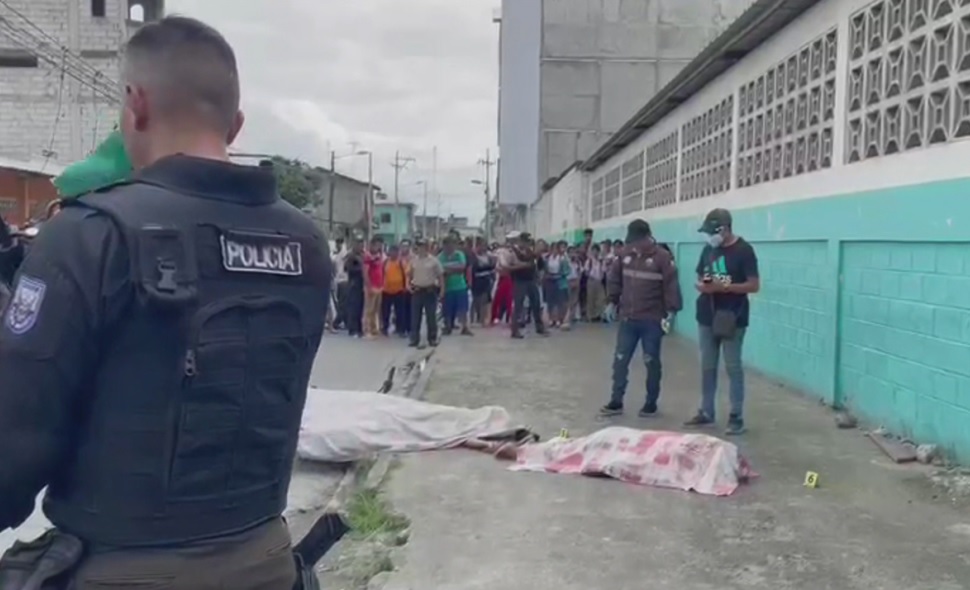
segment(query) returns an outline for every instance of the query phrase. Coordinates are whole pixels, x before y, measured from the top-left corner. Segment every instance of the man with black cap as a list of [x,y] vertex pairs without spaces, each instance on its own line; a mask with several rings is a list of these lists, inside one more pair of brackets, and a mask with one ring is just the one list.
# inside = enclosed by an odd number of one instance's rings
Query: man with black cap
[[745,431],[743,416],[744,390],[744,376],[742,362],[742,347],[744,335],[749,323],[749,294],[758,293],[760,286],[757,257],[752,246],[732,231],[732,216],[727,209],[714,209],[708,213],[699,231],[707,236],[707,241],[696,266],[698,296],[696,314],[699,330],[702,377],[702,401],[698,413],[684,424],[693,428],[715,424],[715,399],[719,358],[723,352],[725,367],[729,378],[730,406],[727,434],[738,435]]
[[638,345],[642,347],[644,359],[647,367],[646,401],[639,414],[642,418],[657,414],[661,380],[661,344],[668,318],[682,308],[682,299],[675,267],[670,253],[657,246],[648,223],[640,218],[629,223],[624,254],[610,268],[607,280],[608,296],[611,302],[619,307],[620,314],[613,368],[611,400],[600,410],[602,415],[611,416],[623,413],[623,400],[628,382],[629,363]]

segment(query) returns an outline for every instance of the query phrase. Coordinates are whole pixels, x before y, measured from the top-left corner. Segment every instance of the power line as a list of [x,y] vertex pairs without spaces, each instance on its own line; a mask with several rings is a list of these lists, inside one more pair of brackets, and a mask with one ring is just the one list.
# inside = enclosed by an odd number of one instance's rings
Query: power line
[[99,70],[81,57],[76,55],[25,15],[9,4],[8,0],[0,0],[0,5],[18,17],[23,24],[14,23],[9,17],[0,15],[0,25],[4,25],[7,33],[17,44],[40,60],[56,68],[63,70],[71,77],[86,87],[90,88],[112,103],[118,103],[117,84],[112,81]]
[[0,29],[5,29],[6,34],[17,44],[40,60],[60,71],[98,94],[106,100],[114,104],[120,103],[116,88],[103,84],[99,84],[99,80],[106,79],[103,73],[94,70],[94,74],[79,70],[75,64],[66,60],[72,55],[65,47],[60,55],[56,53],[52,54],[43,43],[37,43],[37,39],[28,32],[18,27],[4,17],[0,16]]
[[[28,17],[10,4],[7,0],[0,0],[0,4],[7,8],[11,12],[25,22],[29,26],[38,32],[51,43],[55,46],[60,46],[61,42],[56,38],[47,32],[41,27],[35,23]],[[82,58],[78,57],[79,62],[82,67],[87,69],[90,74],[95,75],[102,73]],[[70,51],[65,47],[60,47],[65,51]]]
[[53,153],[53,148],[56,137],[56,133],[58,128],[62,113],[65,76],[64,70],[61,70],[59,84],[57,102],[57,107],[55,117],[51,127],[51,133],[47,148],[44,153],[44,162],[41,170],[41,174],[45,171],[48,164]]

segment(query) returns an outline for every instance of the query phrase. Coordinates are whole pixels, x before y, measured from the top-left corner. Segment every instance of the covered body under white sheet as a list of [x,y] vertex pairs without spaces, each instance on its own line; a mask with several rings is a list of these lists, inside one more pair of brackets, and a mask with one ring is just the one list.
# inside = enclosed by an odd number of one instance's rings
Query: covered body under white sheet
[[[333,391],[310,388],[297,453],[305,461],[350,462],[382,453],[416,452],[465,446],[496,453],[499,458],[515,459],[513,470],[606,476],[630,483],[673,488],[720,496],[733,494],[739,484],[756,475],[734,444],[706,434],[639,430],[621,427],[608,427],[582,437],[525,443],[518,446],[508,443],[508,433],[520,428],[503,408],[492,406],[475,409],[453,407],[384,394],[356,391]],[[501,439],[492,444],[488,439]]]

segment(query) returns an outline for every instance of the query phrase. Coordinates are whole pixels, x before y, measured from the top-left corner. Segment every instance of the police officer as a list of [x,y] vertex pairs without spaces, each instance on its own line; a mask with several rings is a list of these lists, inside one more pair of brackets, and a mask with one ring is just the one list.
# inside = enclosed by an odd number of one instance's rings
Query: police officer
[[278,198],[273,175],[264,169],[231,164],[226,150],[243,125],[235,53],[218,31],[191,18],[171,17],[144,26],[131,38],[124,55],[125,94],[121,128],[136,173],[132,179],[67,203],[37,237],[20,269],[0,330],[0,530],[19,526],[33,510],[35,496],[46,486],[44,512],[60,533],[43,537],[28,551],[12,549],[4,559],[32,560],[46,551],[49,559],[75,554],[63,539],[80,539],[86,551],[72,575],[74,588],[289,589],[297,578],[287,529],[282,519],[310,371],[323,331],[331,277],[327,240],[305,215]]

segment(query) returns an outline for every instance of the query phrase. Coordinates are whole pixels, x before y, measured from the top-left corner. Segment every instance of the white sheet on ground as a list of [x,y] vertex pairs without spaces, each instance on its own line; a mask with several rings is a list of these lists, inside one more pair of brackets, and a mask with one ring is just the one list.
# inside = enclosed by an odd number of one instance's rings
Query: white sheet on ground
[[555,438],[545,442],[525,445],[518,449],[517,460],[513,470],[608,476],[626,482],[695,491],[702,494],[723,496],[732,494],[742,480],[755,476],[748,463],[740,454],[736,445],[712,436],[701,434],[640,430],[622,427],[608,427],[588,435],[572,439]]
[[513,427],[510,416],[502,407],[488,407],[469,409],[435,404],[391,395],[360,391],[338,391],[318,389],[309,387],[300,433],[298,455],[301,459],[332,462],[348,462],[368,457],[379,452],[413,452],[457,447],[469,440],[500,433]]

